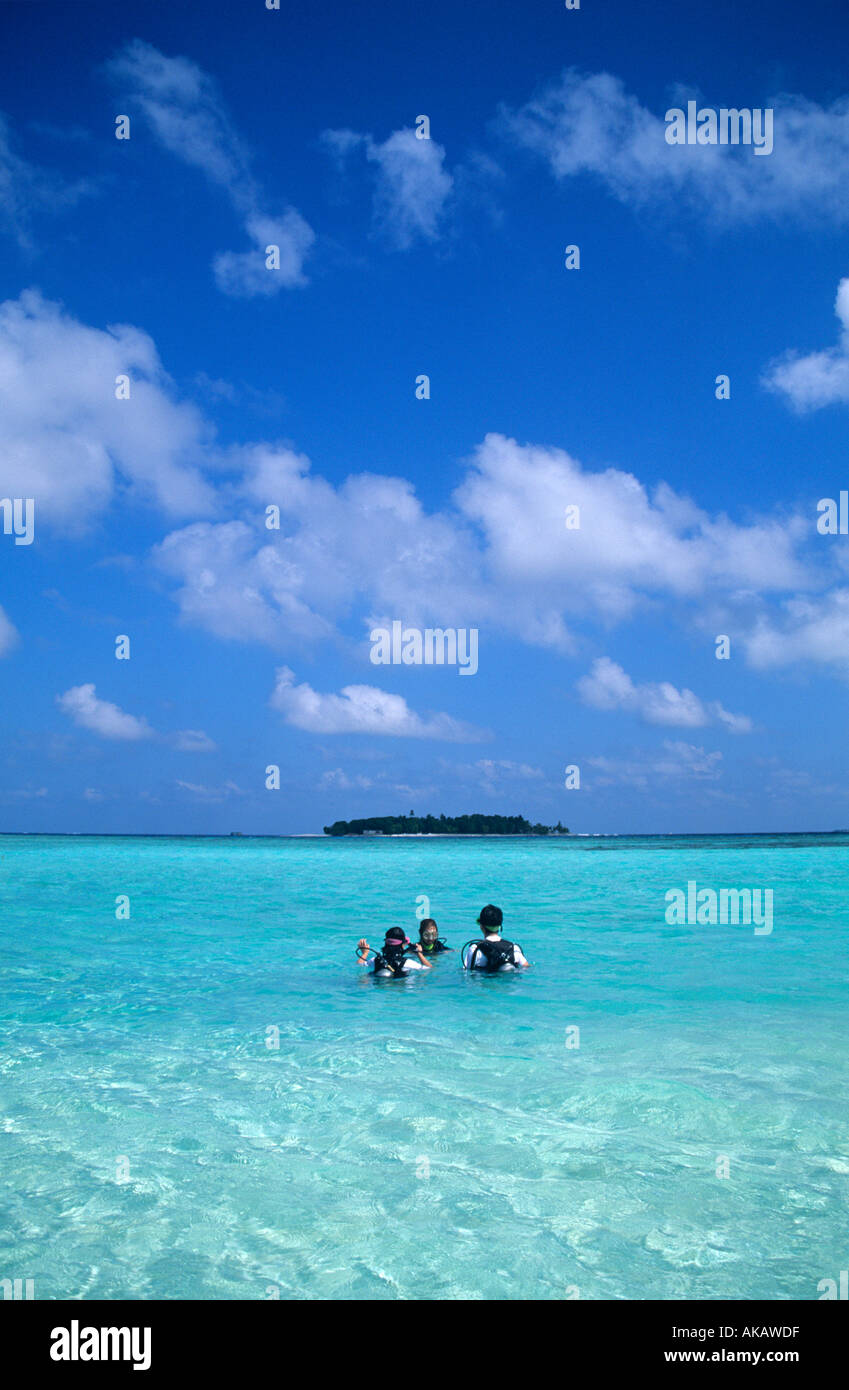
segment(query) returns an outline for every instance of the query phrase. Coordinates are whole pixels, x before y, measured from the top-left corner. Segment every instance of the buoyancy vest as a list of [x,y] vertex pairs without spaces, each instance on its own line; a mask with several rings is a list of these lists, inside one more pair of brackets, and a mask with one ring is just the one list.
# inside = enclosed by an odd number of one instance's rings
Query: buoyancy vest
[[375,972],[384,969],[389,969],[395,977],[406,974],[404,967],[407,947],[405,942],[386,941],[376,955],[374,965]]
[[495,973],[500,970],[503,965],[514,965],[514,943],[503,938],[496,941],[487,940],[471,942],[468,960],[468,968],[482,968],[475,964],[476,953],[480,953],[487,962],[483,968],[486,973]]

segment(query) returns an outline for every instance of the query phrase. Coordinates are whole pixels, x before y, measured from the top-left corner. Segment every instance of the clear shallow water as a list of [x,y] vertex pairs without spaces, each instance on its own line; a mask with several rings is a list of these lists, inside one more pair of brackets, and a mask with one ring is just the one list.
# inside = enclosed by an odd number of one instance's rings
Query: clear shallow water
[[[846,1036],[849,835],[546,840],[313,840],[0,837],[0,1277],[35,1278],[36,1298],[388,1298],[562,1299],[575,1287],[583,1298],[818,1298],[818,1280],[837,1277],[849,1259],[849,1065]],[[416,896],[425,892],[449,946],[462,946],[483,903],[495,900],[535,968],[522,977],[465,978],[452,955],[407,981],[378,982],[355,967],[354,944],[363,933],[375,944],[389,925],[415,926]],[[773,888],[774,932],[764,937],[743,926],[667,926],[665,892],[691,879],[701,886]],[[115,920],[115,897],[130,895],[132,919]],[[580,1049],[565,1048],[568,1026],[580,1027]],[[730,1178],[716,1178],[717,1155],[729,1156]],[[129,1180],[117,1182],[119,1159],[129,1161]]]

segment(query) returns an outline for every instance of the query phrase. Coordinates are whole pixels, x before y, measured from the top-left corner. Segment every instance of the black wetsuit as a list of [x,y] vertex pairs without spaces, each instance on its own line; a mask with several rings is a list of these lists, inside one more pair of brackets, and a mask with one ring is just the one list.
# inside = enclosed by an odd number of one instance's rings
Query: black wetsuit
[[375,973],[387,969],[391,971],[394,977],[400,977],[406,973],[405,966],[408,949],[408,945],[393,938],[385,942],[378,953],[376,953],[373,968]]
[[431,943],[420,940],[420,945],[422,950],[425,955],[432,954],[436,954],[450,950],[442,940],[438,939]]

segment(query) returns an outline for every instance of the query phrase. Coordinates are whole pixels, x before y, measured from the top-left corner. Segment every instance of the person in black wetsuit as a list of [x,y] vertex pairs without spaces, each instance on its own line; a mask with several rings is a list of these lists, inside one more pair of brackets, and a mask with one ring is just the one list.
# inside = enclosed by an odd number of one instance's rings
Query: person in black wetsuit
[[465,969],[477,969],[491,973],[528,967],[530,963],[524,956],[520,946],[499,935],[503,920],[503,910],[489,903],[481,911],[477,920],[484,934],[483,941],[472,941],[463,949],[462,962]]
[[402,928],[390,928],[386,933],[384,943],[380,951],[376,951],[374,961],[369,963],[370,945],[365,937],[359,941],[357,948],[357,964],[365,967],[371,963],[374,975],[399,978],[415,971],[432,968],[431,963],[426,960],[419,944],[412,945]]
[[436,921],[431,918],[424,918],[421,922],[419,928],[419,936],[421,949],[425,956],[431,956],[452,950],[438,936],[438,929]]

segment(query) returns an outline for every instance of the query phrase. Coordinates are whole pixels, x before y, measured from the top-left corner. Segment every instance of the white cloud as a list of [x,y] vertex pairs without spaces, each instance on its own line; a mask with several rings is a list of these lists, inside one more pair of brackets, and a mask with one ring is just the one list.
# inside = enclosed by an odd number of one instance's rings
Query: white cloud
[[[253,518],[218,524],[199,523],[171,533],[154,552],[156,563],[178,581],[176,597],[184,617],[222,636],[283,646],[287,641],[332,639],[345,617],[365,607],[369,628],[399,615],[407,624],[494,628],[564,652],[574,649],[569,620],[625,618],[638,604],[665,598],[690,602],[747,588],[756,592],[805,587],[807,576],[793,553],[809,522],[764,518],[743,526],[704,511],[663,484],[651,494],[630,474],[614,469],[591,473],[561,450],[531,446],[491,433],[478,448],[449,509],[428,513],[406,479],[366,474],[349,476],[336,488],[310,471],[309,460],[289,449],[257,445],[232,455],[231,463],[243,469],[242,514]],[[281,508],[280,531],[264,529],[264,510],[272,502]],[[581,529],[568,531],[564,521],[565,506],[578,503],[581,510]]]
[[33,214],[54,213],[77,202],[81,196],[91,191],[91,184],[84,180],[68,183],[51,171],[39,167],[25,160],[14,149],[8,121],[0,114],[0,225],[14,237],[21,249],[28,251],[33,250],[32,223]]
[[[476,539],[457,516],[427,513],[406,479],[365,475],[349,476],[338,489],[309,471],[309,461],[287,449],[262,446],[243,451],[238,458],[244,470],[243,514],[247,501],[253,521],[233,521],[219,525],[199,524],[171,533],[154,552],[156,563],[181,583],[176,595],[183,615],[222,636],[240,640],[259,640],[278,647],[293,639],[315,641],[334,637],[339,620],[366,604],[370,616],[398,610],[412,623],[432,613],[441,625],[474,626],[471,615],[478,611],[481,586],[476,580]],[[265,506],[271,504],[281,507],[281,530],[269,531],[263,526]]]
[[2,607],[0,607],[0,657],[7,655],[14,647],[17,643],[19,639],[19,635],[16,629],[6,614]]
[[223,801],[235,796],[243,796],[248,794],[236,784],[229,780],[219,787],[191,783],[178,779],[174,783],[179,789],[204,802],[215,803]]
[[[464,516],[483,528],[489,554],[505,587],[534,597],[540,626],[547,620],[554,628],[560,611],[567,608],[613,617],[628,614],[640,595],[661,594],[696,597],[709,590],[753,587],[759,591],[790,586],[803,578],[792,551],[805,526],[799,521],[760,520],[742,527],[720,514],[712,516],[663,483],[650,495],[634,475],[614,468],[591,473],[563,450],[520,444],[499,434],[489,434],[475,452],[470,472],[455,496]],[[564,517],[567,505],[580,508],[580,528],[567,531]]]
[[168,57],[149,43],[136,39],[127,44],[122,51],[104,66],[120,92],[141,107],[159,141],[174,156],[202,170],[211,181],[224,188],[237,203],[247,208],[253,200],[254,191],[249,152],[237,134],[222,103],[214,81],[192,60],[181,57]]
[[[741,592],[803,591],[810,582],[795,553],[810,519],[756,518],[746,526],[704,510],[663,483],[650,492],[631,474],[614,468],[591,472],[564,451],[489,434],[476,449],[449,507],[428,512],[405,477],[353,474],[335,487],[312,471],[306,457],[278,444],[218,448],[210,422],[192,404],[177,401],[150,337],[129,325],[102,330],[81,324],[32,290],[0,306],[0,496],[35,496],[37,521],[80,531],[119,497],[195,518],[226,509],[232,521],[198,521],[170,533],[154,551],[156,563],[177,580],[176,597],[184,618],[225,637],[283,647],[291,641],[339,640],[341,626],[352,614],[370,627],[400,615],[407,624],[494,628],[565,653],[575,649],[572,620],[622,620],[638,605],[665,599],[689,603]],[[118,402],[110,384],[124,371],[131,377],[131,399]],[[273,502],[280,508],[281,530],[265,529],[265,508]],[[581,529],[566,530],[564,509],[580,506]]]
[[[732,103],[701,98],[699,106],[731,105],[774,109],[774,151],[758,157],[751,146],[689,145],[671,146],[666,143],[665,111],[651,112],[615,76],[604,72],[585,75],[571,68],[518,110],[502,109],[500,126],[513,140],[543,157],[558,180],[588,172],[600,179],[619,201],[638,206],[661,202],[664,208],[685,205],[721,223],[750,223],[767,216],[778,219],[793,215],[823,216],[843,225],[849,218],[845,189],[849,178],[849,98],[843,96],[826,108],[799,96],[781,95],[760,101],[753,92]],[[695,93],[680,89],[669,106],[683,107]]]
[[830,783],[821,781],[817,775],[806,769],[802,770],[780,766],[777,759],[763,760],[764,766],[771,762],[775,765],[770,769],[768,789],[769,795],[786,800],[791,798],[798,801],[799,795],[827,796],[845,802],[847,795],[847,787],[838,780]]
[[[290,209],[280,218],[254,215],[246,220],[246,230],[254,245],[251,251],[242,253],[226,252],[215,256],[213,267],[218,286],[224,293],[237,297],[275,294],[281,287],[291,287],[308,283],[302,272],[302,264],[314,239],[312,230],[297,211]],[[279,265],[270,270],[266,263],[266,253],[269,246],[277,247],[279,254]]]
[[398,249],[408,249],[419,239],[434,241],[439,235],[454,185],[453,175],[445,168],[445,149],[433,139],[419,139],[412,127],[394,131],[383,143],[376,143],[371,137],[346,130],[326,131],[323,138],[341,159],[357,148],[362,148],[368,161],[375,166],[374,222],[379,229]]
[[178,730],[172,737],[174,745],[179,751],[195,753],[200,752],[204,753],[216,751],[216,744],[203,730]]
[[[0,495],[35,498],[36,525],[45,520],[79,532],[120,493],[140,503],[153,503],[172,516],[210,514],[215,508],[215,494],[200,474],[204,448],[208,448],[212,431],[194,405],[177,402],[150,337],[131,325],[113,325],[105,331],[84,325],[33,290],[0,305]],[[116,400],[114,382],[119,373],[131,377],[130,399]]]
[[[303,264],[315,238],[312,230],[295,208],[288,208],[278,217],[262,206],[259,186],[251,172],[251,155],[234,128],[213,80],[197,64],[183,57],[168,57],[147,42],[135,39],[105,66],[122,97],[139,106],[162,145],[175,157],[201,170],[212,183],[224,189],[241,217],[255,250],[244,253],[222,253],[213,262],[217,283],[228,294],[246,296],[273,293],[280,289],[304,284]],[[265,246],[272,243],[280,246],[280,269],[270,270],[265,267]]]
[[[226,639],[260,641],[274,646],[294,636],[319,638],[332,636],[334,626],[317,610],[323,594],[312,595],[307,588],[312,567],[305,573],[287,554],[287,545],[265,543],[246,522],[234,521],[217,525],[199,523],[167,536],[153,552],[157,566],[182,581],[176,596],[183,616]],[[314,541],[317,571],[319,554],[325,547],[317,535]],[[307,545],[311,531],[305,523],[304,541]]]
[[[0,496],[35,496],[37,521],[79,531],[119,497],[179,515],[225,512],[233,519],[220,523],[198,520],[167,535],[153,553],[158,566],[176,580],[175,596],[184,619],[232,640],[259,641],[279,650],[295,642],[341,641],[347,622],[361,623],[363,659],[368,629],[398,616],[408,624],[500,631],[563,652],[575,651],[574,622],[622,620],[642,604],[686,606],[688,622],[706,602],[737,604],[774,591],[802,592],[812,584],[795,551],[811,529],[810,518],[754,518],[747,526],[706,511],[662,483],[650,493],[632,474],[613,468],[591,472],[564,451],[489,434],[475,451],[449,506],[428,512],[405,477],[353,474],[335,486],[310,470],[309,460],[289,447],[265,444],[219,449],[211,425],[192,404],[177,402],[150,337],[129,325],[94,330],[30,290],[15,300],[0,305]],[[110,382],[125,370],[133,380],[130,401],[116,401]],[[568,505],[580,507],[581,528],[568,531],[563,513]],[[280,507],[281,530],[265,529],[265,507]],[[0,650],[8,650],[12,633],[0,616]]]
[[[216,744],[204,731],[188,729],[161,737],[148,723],[146,719],[124,713],[117,705],[97,698],[95,684],[90,683],[71,688],[57,699],[56,704],[77,724],[109,739],[134,740],[153,738],[166,742],[179,751],[193,753],[208,753],[216,750]],[[90,799],[100,799],[99,794],[92,792]]]
[[620,665],[605,657],[595,661],[589,675],[581,678],[576,685],[583,702],[600,710],[622,710],[634,713],[647,724],[695,728],[718,722],[723,724],[733,733],[751,732],[752,723],[749,717],[731,714],[718,702],[705,703],[689,689],[680,690],[668,682],[635,684]]
[[476,769],[488,777],[492,778],[504,776],[525,779],[536,779],[545,777],[542,770],[525,763],[519,763],[509,760],[502,760],[480,759],[475,765]]
[[485,792],[493,794],[519,782],[544,780],[545,775],[541,769],[531,765],[503,759],[480,759],[471,764],[455,764],[442,758],[441,765],[443,770],[465,780],[474,781]]
[[849,589],[839,588],[816,598],[796,597],[786,600],[777,619],[761,616],[744,640],[747,659],[753,667],[763,670],[799,664],[832,668],[838,674],[849,678]]
[[423,718],[410,709],[403,697],[367,685],[348,685],[338,694],[321,694],[307,684],[294,685],[294,674],[288,667],[278,669],[270,704],[284,716],[289,724],[309,732],[325,734],[348,733],[365,733],[385,736],[434,739],[455,742],[476,741],[486,736],[484,732],[441,713]]
[[834,311],[840,323],[840,339],[836,347],[803,355],[791,350],[770,365],[764,375],[763,382],[768,389],[785,396],[791,405],[800,412],[815,409],[829,404],[849,402],[849,277],[839,282]]
[[412,786],[408,783],[393,781],[383,774],[374,779],[361,775],[349,776],[341,767],[324,772],[319,782],[319,789],[327,791],[371,791],[387,796],[393,792],[420,802],[439,791],[435,785]]
[[614,759],[604,756],[586,758],[586,765],[593,769],[593,774],[583,780],[585,790],[621,784],[648,790],[656,782],[683,781],[716,781],[721,775],[722,753],[718,751],[708,752],[701,746],[692,745],[680,740],[664,740],[661,753],[651,750],[626,759]]
[[355,788],[365,790],[372,788],[375,784],[373,780],[362,775],[357,775],[352,778],[347,775],[341,767],[324,772],[319,782],[319,786],[321,790],[329,789],[350,790]]
[[96,686],[90,683],[74,687],[57,697],[56,702],[60,709],[78,725],[109,739],[135,741],[151,737],[153,733],[146,720],[126,713],[113,703],[99,699],[96,695]]

